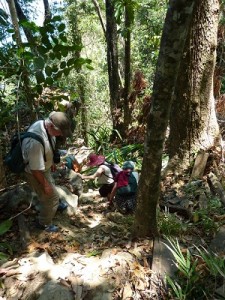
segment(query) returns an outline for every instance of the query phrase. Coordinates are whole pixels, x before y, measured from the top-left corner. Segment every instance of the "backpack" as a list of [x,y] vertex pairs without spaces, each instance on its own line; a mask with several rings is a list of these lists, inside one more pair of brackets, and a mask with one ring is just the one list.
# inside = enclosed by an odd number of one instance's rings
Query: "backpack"
[[[7,155],[5,156],[4,160],[4,164],[8,167],[11,172],[18,174],[24,171],[26,164],[23,160],[22,151],[21,147],[23,139],[29,137],[34,139],[41,143],[45,150],[43,139],[40,136],[32,132],[22,132],[14,135],[11,141],[11,148]],[[44,153],[44,159],[46,162],[45,151]]]
[[136,178],[135,177],[132,172],[131,172],[129,176],[128,183],[128,185],[127,186],[123,186],[118,188],[116,193],[119,195],[132,195],[136,194],[138,185],[137,182]]
[[[103,163],[102,165],[104,165],[108,167],[109,167],[110,170],[112,174],[114,180],[116,176],[121,170],[122,172],[122,169],[116,164],[109,162],[106,163],[108,164]],[[105,176],[110,177],[108,176],[104,173]]]

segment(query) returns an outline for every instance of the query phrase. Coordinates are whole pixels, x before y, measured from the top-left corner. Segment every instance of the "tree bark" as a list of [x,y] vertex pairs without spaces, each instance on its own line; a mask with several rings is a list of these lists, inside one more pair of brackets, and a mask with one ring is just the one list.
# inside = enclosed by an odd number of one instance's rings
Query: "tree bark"
[[137,207],[135,215],[135,219],[134,230],[136,235],[141,236],[156,236],[158,233],[156,211],[160,190],[160,179],[163,147],[171,106],[173,93],[182,56],[184,45],[192,17],[193,8],[195,0],[170,0],[163,31],[160,48],[153,88],[152,104],[147,126],[147,131],[145,141],[145,147],[137,200]]
[[128,127],[131,122],[131,109],[129,106],[129,95],[130,91],[131,75],[131,21],[129,13],[129,6],[128,8],[129,3],[126,3],[125,6],[125,47],[124,68],[125,72],[124,91],[124,108],[123,106],[124,112],[124,130],[125,132],[128,128]]
[[110,102],[110,106],[112,117],[113,129],[119,129],[119,118],[117,112],[120,95],[119,91],[120,89],[119,75],[118,66],[118,56],[117,41],[118,39],[116,22],[114,14],[114,6],[112,0],[105,0],[106,10],[106,30],[107,52],[107,60],[108,70],[109,84]]
[[[18,1],[17,0],[13,0],[15,1],[15,6],[17,14],[17,16],[20,22],[21,21],[28,21],[28,20],[24,13],[23,12],[21,7]],[[22,27],[24,31],[26,37],[29,43],[32,43],[33,41],[33,36],[31,31],[26,27],[25,28],[22,24]]]
[[[77,67],[76,69],[77,75],[78,73],[77,80],[77,85],[78,89],[77,89],[79,96],[80,104],[79,108],[81,116],[81,125],[80,123],[81,131],[81,135],[84,140],[86,145],[88,145],[87,124],[87,115],[86,94],[86,84],[85,75],[84,75],[81,67]],[[77,15],[73,10],[68,10],[68,15],[70,30],[70,34],[72,38],[72,41],[73,45],[82,45],[82,40],[78,24],[78,20]],[[81,54],[80,50],[78,50],[74,52],[74,57],[79,58]],[[76,9],[77,1],[72,0],[67,1],[70,5],[74,5]],[[78,114],[78,109],[77,112]]]
[[49,20],[50,20],[52,16],[48,0],[43,0],[45,14],[44,23]]
[[[28,105],[31,110],[32,113],[33,111],[33,96],[30,85],[30,81],[28,72],[24,65],[24,63],[21,59],[20,69],[21,83],[18,88],[19,89],[20,88],[24,90],[24,95],[26,95],[26,100]],[[10,13],[14,28],[15,32],[16,40],[16,42],[19,49],[22,45],[22,41],[19,26],[18,22],[18,18],[15,4],[14,0],[7,0],[10,12]],[[34,114],[32,114],[32,119],[34,119]],[[23,83],[23,87],[22,85]]]
[[103,31],[105,37],[106,39],[106,30],[103,19],[99,5],[97,1],[96,0],[92,0],[93,3],[95,7],[100,21]]
[[213,80],[216,58],[217,31],[218,27],[219,4],[219,0],[206,0],[204,1],[196,1],[196,8],[188,37],[186,41],[185,48],[183,54],[173,101],[170,118],[170,132],[168,146],[170,161],[168,165],[167,170],[171,172],[181,172],[185,169],[189,168],[194,157],[193,153],[197,154],[200,149],[206,151],[216,144],[220,140],[219,129],[216,117],[215,108],[215,102],[213,92]]
[[19,26],[18,22],[16,9],[14,0],[7,0],[12,21],[15,32],[16,40],[18,46],[19,48],[22,44],[21,34],[20,33]]
[[6,183],[5,170],[3,163],[2,150],[2,145],[0,142],[0,189],[4,189],[6,187]]

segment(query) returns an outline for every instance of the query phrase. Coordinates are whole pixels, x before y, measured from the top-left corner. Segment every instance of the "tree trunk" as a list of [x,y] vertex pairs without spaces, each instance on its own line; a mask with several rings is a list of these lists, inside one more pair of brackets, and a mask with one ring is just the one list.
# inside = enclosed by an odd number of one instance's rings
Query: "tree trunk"
[[3,163],[2,150],[2,146],[0,143],[0,189],[2,189],[6,187],[6,183],[5,170]]
[[[23,61],[21,60],[20,70],[21,82],[19,82],[18,90],[19,89],[20,89],[24,91],[24,95],[26,96],[26,100],[29,107],[31,111],[31,119],[32,119],[36,118],[33,112],[33,99],[34,95],[33,95],[31,90],[30,83],[29,75]],[[18,17],[14,0],[7,0],[10,12],[11,17],[13,24],[15,32],[16,40],[18,48],[22,47],[22,42],[18,21]],[[20,79],[17,80],[20,81]]]
[[[82,71],[82,67],[77,67],[76,69],[77,75],[78,73],[77,80],[77,84],[80,103],[79,107],[81,118],[81,122],[80,126],[81,130],[81,136],[84,140],[86,145],[88,145],[87,127],[87,123],[86,92],[86,82],[85,78],[86,78]],[[82,45],[82,40],[78,24],[78,19],[77,15],[73,10],[69,9],[67,13],[68,15],[69,24],[70,28],[70,34],[72,38],[72,41],[73,45]],[[75,6],[75,10],[76,9],[77,1],[71,0],[69,0],[67,4]],[[78,50],[74,52],[74,57],[79,58],[80,58],[81,52],[82,51]],[[77,112],[78,114],[78,109]]]
[[120,123],[119,116],[117,112],[118,106],[119,99],[120,97],[119,93],[120,87],[119,77],[118,64],[118,56],[117,41],[118,39],[116,22],[114,14],[114,6],[112,0],[105,0],[106,10],[106,32],[107,52],[107,56],[108,72],[109,82],[110,104],[111,112],[112,116],[113,128],[114,129],[118,130],[120,126],[119,123]]
[[43,0],[45,15],[44,23],[49,20],[50,20],[52,15],[51,12],[48,0]]
[[[22,9],[18,1],[17,0],[13,0],[15,1],[15,6],[18,18],[20,22],[23,21],[28,21],[27,17],[25,15],[22,10]],[[22,24],[22,27],[24,31],[26,37],[28,41],[28,42],[32,44],[33,42],[33,35],[29,28],[25,27]]]
[[22,44],[22,41],[20,32],[19,27],[17,16],[17,14],[14,0],[7,0],[8,4],[11,17],[13,25],[15,32],[16,42],[19,48]]
[[106,39],[106,29],[104,24],[103,19],[99,5],[97,1],[96,0],[92,0],[93,3],[95,7],[100,21],[103,31],[105,37]]
[[215,108],[215,102],[213,92],[213,79],[216,57],[217,32],[218,26],[219,0],[206,0],[204,1],[197,1],[196,7],[189,34],[187,38],[180,68],[171,111],[170,120],[170,131],[168,149],[170,161],[166,170],[180,172],[190,166],[191,160],[193,160],[193,153],[196,153],[200,150],[207,150],[219,142],[219,129],[216,117]]
[[131,75],[131,69],[130,65],[131,61],[131,21],[129,13],[129,6],[128,8],[129,3],[126,3],[125,6],[125,55],[124,59],[125,63],[125,67],[124,68],[125,72],[124,93],[124,121],[124,134],[128,127],[131,122],[131,109],[129,106],[129,95],[130,91]]
[[173,93],[182,56],[184,45],[192,16],[193,8],[195,0],[170,0],[167,13],[162,36],[159,55],[153,88],[152,103],[147,126],[147,132],[145,142],[145,147],[137,200],[137,207],[135,215],[135,221],[134,230],[136,235],[141,236],[154,236],[158,234],[156,215],[156,211],[160,188],[160,180],[162,156],[164,140],[168,122]]

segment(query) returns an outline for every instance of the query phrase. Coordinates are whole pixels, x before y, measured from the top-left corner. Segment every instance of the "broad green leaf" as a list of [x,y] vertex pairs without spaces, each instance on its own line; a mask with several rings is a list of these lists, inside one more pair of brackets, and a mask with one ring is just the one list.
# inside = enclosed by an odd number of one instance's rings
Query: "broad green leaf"
[[62,55],[63,57],[67,57],[68,53],[68,51],[67,47],[63,47],[61,50]]
[[43,58],[41,57],[35,57],[34,62],[34,63],[36,67],[36,68],[41,69],[43,69],[45,64],[45,62]]
[[0,224],[0,235],[4,234],[6,232],[11,228],[12,224],[12,220],[8,219],[9,220],[6,220],[1,223]]
[[34,56],[34,54],[33,53],[28,51],[24,51],[23,56],[25,58],[28,60],[32,59]]
[[52,49],[52,46],[47,35],[44,35],[41,40],[44,45],[45,45],[47,49]]
[[47,24],[45,27],[47,32],[52,33],[53,33],[55,29],[53,25],[51,24]]
[[49,57],[53,60],[56,58],[55,53],[51,52],[49,53]]
[[59,36],[60,39],[65,43],[67,43],[67,38],[64,33],[60,33]]
[[56,52],[55,54],[57,59],[61,60],[61,53],[60,52]]
[[52,68],[50,66],[46,66],[45,68],[45,72],[47,76],[51,76],[52,74]]
[[64,61],[63,60],[60,64],[60,68],[63,69],[67,66],[66,62]]
[[70,58],[67,62],[67,66],[72,66],[74,63],[74,58]]
[[60,32],[64,31],[66,26],[64,25],[66,24],[62,23],[58,26],[58,31]]
[[54,16],[51,21],[55,22],[56,21],[61,21],[62,20],[61,16]]
[[63,71],[64,75],[68,76],[70,71],[70,69],[69,68],[65,68]]
[[90,70],[94,70],[94,66],[93,68],[92,66],[88,64],[87,63],[86,68]]
[[43,89],[42,85],[38,84],[37,86],[36,84],[36,89],[38,94],[41,94],[43,90]]
[[55,73],[58,72],[59,69],[58,69],[57,65],[53,65],[52,67],[52,71]]
[[59,39],[53,36],[51,36],[51,37],[53,41],[56,45],[59,44]]
[[39,84],[44,82],[45,80],[44,73],[43,75],[42,71],[37,71],[35,75],[36,77],[37,83]]
[[46,84],[48,85],[52,85],[53,84],[53,80],[52,77],[47,77],[45,81]]
[[47,48],[43,46],[39,46],[37,49],[39,53],[43,55],[47,53],[48,51],[48,49]]

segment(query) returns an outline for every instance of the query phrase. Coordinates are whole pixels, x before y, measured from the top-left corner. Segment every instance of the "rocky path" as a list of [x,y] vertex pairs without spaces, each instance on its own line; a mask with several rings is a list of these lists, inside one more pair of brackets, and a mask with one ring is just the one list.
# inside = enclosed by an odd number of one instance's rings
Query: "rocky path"
[[[30,238],[27,248],[22,251],[19,246],[20,241],[19,235],[9,231],[4,238],[7,243],[11,237],[11,244],[18,244],[13,255],[15,258],[1,265],[0,274],[1,285],[0,294],[0,300],[29,299],[37,299],[41,300],[52,299],[56,300],[83,299],[97,300],[112,299],[158,299],[154,287],[151,283],[151,273],[152,249],[153,245],[151,240],[132,240],[131,230],[134,216],[129,215],[125,216],[116,211],[112,212],[107,212],[105,199],[99,197],[98,192],[94,190],[81,194],[76,212],[72,214],[70,210],[56,215],[55,222],[60,228],[60,233],[48,233],[37,230],[33,222],[35,215],[35,210],[28,210],[25,216],[25,222],[29,230]],[[14,225],[14,232],[18,226]]]

